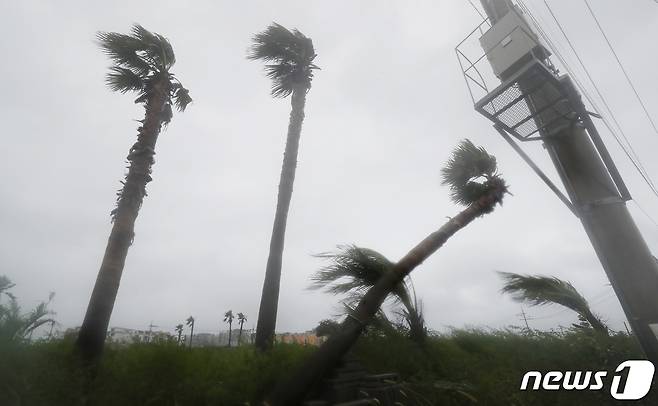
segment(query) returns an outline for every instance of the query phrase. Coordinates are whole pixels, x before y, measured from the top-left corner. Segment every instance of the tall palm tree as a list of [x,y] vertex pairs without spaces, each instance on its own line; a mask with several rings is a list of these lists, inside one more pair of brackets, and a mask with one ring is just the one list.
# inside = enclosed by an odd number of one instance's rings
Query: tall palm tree
[[606,326],[592,311],[587,301],[575,288],[571,283],[554,277],[522,275],[513,273],[498,272],[505,282],[501,292],[511,294],[513,299],[520,302],[525,302],[531,305],[538,305],[557,304],[568,308],[574,311],[591,325],[593,329],[605,335],[609,334]]
[[364,329],[373,319],[379,308],[388,295],[402,282],[409,273],[435,252],[453,235],[477,218],[493,211],[497,204],[501,204],[508,189],[505,181],[497,172],[497,160],[482,148],[476,147],[470,140],[463,140],[453,152],[450,159],[442,171],[443,184],[450,186],[452,200],[467,207],[423,240],[410,251],[387,272],[362,296],[357,307],[342,323],[338,332],[330,337],[318,350],[313,353],[291,377],[280,382],[269,397],[270,405],[288,405],[300,403],[309,389],[328,373],[353,345]]
[[190,333],[189,348],[191,349],[192,346],[193,334],[195,322],[195,319],[191,316],[189,316],[186,320],[186,325],[190,327],[191,329]]
[[171,44],[165,37],[147,30],[139,25],[134,25],[130,35],[111,32],[100,32],[97,36],[99,46],[114,64],[105,78],[109,89],[122,93],[135,92],[139,95],[135,102],[144,106],[145,116],[137,130],[137,140],[130,149],[127,158],[129,165],[122,188],[118,193],[116,207],[111,213],[113,225],[84,320],[80,329],[76,344],[83,357],[90,359],[96,358],[102,353],[105,337],[118,289],[128,250],[134,238],[134,225],[146,191],[146,184],[151,181],[151,170],[154,160],[156,142],[162,127],[167,125],[173,116],[172,106],[182,113],[191,101],[189,93],[170,71],[176,60]]
[[247,317],[241,312],[240,312],[237,314],[237,318],[240,326],[239,332],[238,343],[238,347],[241,343],[241,338],[243,330],[243,324],[247,321]]
[[232,322],[234,318],[234,316],[232,310],[229,310],[225,313],[224,318],[224,322],[227,322],[229,325],[229,338],[228,345],[230,348],[231,344],[232,326]]
[[[382,276],[393,268],[394,264],[381,254],[373,250],[352,245],[340,246],[337,253],[324,253],[316,256],[328,260],[330,264],[321,268],[311,276],[312,284],[310,289],[324,289],[327,293],[338,294],[348,294],[347,303],[357,302],[368,289],[375,285]],[[419,311],[418,301],[409,288],[409,284],[405,281],[401,281],[391,292],[398,302],[404,306],[404,310],[396,313],[405,319],[409,325],[409,334],[418,344],[423,344],[425,331],[424,320]],[[406,278],[411,282],[410,276]]]
[[313,76],[313,70],[318,68],[313,62],[316,56],[312,41],[297,30],[290,31],[281,25],[274,23],[264,31],[254,36],[253,43],[248,55],[248,59],[267,61],[266,74],[272,81],[271,95],[275,97],[286,97],[291,95],[291,110],[279,187],[277,204],[257,323],[256,345],[261,351],[271,347],[275,330],[286,225],[292,194],[296,168],[299,143],[307,93],[310,89]]
[[177,342],[180,346],[184,325],[182,324],[178,324],[177,326],[176,324],[175,331],[178,333],[177,338]]

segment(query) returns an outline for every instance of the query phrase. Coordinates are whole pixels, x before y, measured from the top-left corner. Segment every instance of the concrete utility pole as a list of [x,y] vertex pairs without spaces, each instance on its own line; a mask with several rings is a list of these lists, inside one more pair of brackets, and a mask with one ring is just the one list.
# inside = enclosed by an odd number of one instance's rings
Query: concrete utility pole
[[635,334],[649,360],[658,365],[658,265],[628,211],[625,203],[630,196],[587,111],[576,88],[568,76],[559,76],[548,60],[549,52],[537,41],[530,46],[527,53],[518,50],[537,37],[521,15],[521,11],[508,0],[481,0],[492,27],[480,40],[495,73],[502,83],[476,104],[476,109],[493,121],[497,130],[506,136],[510,134],[523,141],[535,139],[542,141],[565,187],[573,210],[580,219]]

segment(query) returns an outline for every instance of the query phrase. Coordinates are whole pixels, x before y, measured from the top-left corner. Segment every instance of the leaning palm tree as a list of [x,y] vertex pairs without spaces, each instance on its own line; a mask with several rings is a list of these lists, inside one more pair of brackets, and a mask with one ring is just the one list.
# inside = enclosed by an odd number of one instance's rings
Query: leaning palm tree
[[177,333],[177,342],[180,346],[184,325],[182,324],[178,324],[177,326],[176,324],[175,330]]
[[371,321],[386,298],[405,278],[413,270],[435,252],[453,235],[477,218],[492,212],[497,204],[501,204],[508,188],[503,178],[498,174],[496,159],[481,148],[476,147],[470,140],[464,140],[453,152],[451,158],[442,170],[443,184],[450,186],[452,200],[467,207],[422,241],[410,251],[388,271],[363,295],[354,311],[343,321],[338,332],[330,337],[289,379],[281,381],[269,398],[271,405],[288,405],[300,403],[309,389],[328,373],[353,345],[364,329]]
[[278,198],[258,317],[256,337],[256,345],[261,351],[271,347],[275,331],[286,224],[292,195],[302,123],[304,118],[306,95],[310,88],[314,69],[318,69],[313,63],[316,56],[312,41],[297,30],[290,31],[281,25],[274,23],[253,38],[253,44],[249,51],[248,58],[254,60],[262,60],[266,62],[266,74],[272,81],[271,95],[275,97],[286,97],[291,95],[291,110],[278,193]]
[[[312,283],[309,289],[323,289],[330,294],[347,294],[347,303],[356,303],[366,291],[377,283],[382,276],[391,270],[394,264],[381,254],[373,250],[352,245],[338,247],[338,252],[332,253],[323,253],[316,256],[330,261],[329,265],[323,267],[311,276]],[[419,312],[418,302],[415,296],[415,292],[412,294],[407,281],[401,281],[391,292],[397,301],[404,305],[404,310],[397,312],[409,325],[409,334],[418,344],[423,344],[425,330],[423,317]],[[407,279],[410,283],[410,275]],[[346,309],[351,309],[348,305]]]
[[186,325],[190,327],[191,329],[190,333],[189,348],[191,349],[192,346],[193,334],[195,322],[195,319],[191,316],[189,316],[186,320]]
[[243,330],[243,324],[247,321],[247,317],[241,312],[237,313],[237,317],[240,327],[239,332],[238,343],[238,347],[241,343],[241,338]]
[[162,127],[167,125],[173,117],[172,106],[182,113],[191,101],[189,93],[170,71],[176,60],[171,44],[165,37],[147,30],[139,25],[134,25],[130,35],[111,32],[101,32],[97,35],[99,46],[114,63],[106,77],[106,83],[110,89],[121,93],[136,92],[138,96],[135,102],[144,106],[145,116],[138,128],[137,140],[130,149],[127,159],[129,165],[127,174],[117,195],[116,207],[111,213],[113,224],[103,259],[84,319],[75,345],[86,359],[96,359],[102,352],[107,329],[118,290],[128,250],[134,239],[134,225],[146,191],[146,184],[151,181],[151,170],[154,160],[156,142]]
[[232,321],[234,320],[234,316],[232,310],[229,310],[225,313],[224,318],[224,322],[228,323],[229,325],[229,336],[228,345],[230,348],[231,344],[232,326]]
[[531,305],[538,305],[557,304],[568,308],[574,311],[591,325],[593,329],[605,335],[609,334],[606,326],[591,310],[587,301],[574,287],[570,282],[564,281],[555,277],[521,275],[513,273],[499,272],[500,276],[504,279],[504,285],[501,292],[511,294],[513,299],[519,302],[525,302]]

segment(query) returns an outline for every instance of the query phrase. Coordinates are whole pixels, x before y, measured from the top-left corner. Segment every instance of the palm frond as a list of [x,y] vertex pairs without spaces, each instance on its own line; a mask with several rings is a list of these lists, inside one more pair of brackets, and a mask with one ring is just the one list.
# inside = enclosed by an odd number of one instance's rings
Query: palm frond
[[106,76],[106,83],[112,91],[117,91],[121,93],[125,93],[131,91],[140,91],[143,89],[144,85],[142,78],[130,69],[114,66],[110,67],[110,71]]
[[589,305],[586,299],[569,282],[553,277],[522,275],[512,273],[498,272],[505,281],[501,292],[510,294],[514,300],[528,303],[532,305],[543,305],[555,303],[569,308],[579,313],[589,309]]
[[144,58],[144,46],[139,39],[129,35],[112,32],[97,32],[97,40],[99,45],[104,53],[118,66],[130,69],[142,76],[146,76],[151,71],[156,69],[157,67],[153,65],[153,61]]
[[307,90],[310,88],[314,69],[319,69],[313,62],[316,56],[312,40],[295,29],[291,31],[277,23],[273,23],[264,31],[253,36],[253,43],[248,52],[247,58],[253,60],[262,60],[269,63],[266,67],[266,75],[273,80],[271,92],[274,97],[286,97],[292,93],[295,86],[301,86]]
[[156,62],[160,70],[167,71],[174,65],[176,61],[172,46],[168,40],[163,36],[159,34],[150,32],[139,24],[134,24],[131,31],[132,32],[132,36],[142,44],[142,51],[147,55],[149,59]]
[[193,101],[189,94],[189,90],[185,88],[179,84],[175,84],[173,87],[173,101],[175,106],[177,110],[181,112],[185,111],[186,107]]
[[[358,297],[375,284],[385,273],[390,271],[394,264],[381,254],[373,250],[352,245],[338,246],[338,251],[334,253],[323,253],[316,256],[330,261],[329,265],[322,267],[311,276],[312,283],[309,289],[323,289],[330,294],[351,294],[350,299]],[[403,282],[397,286],[393,292],[397,299],[404,302],[409,300],[407,285]]]
[[458,204],[467,205],[474,203],[483,196],[495,189],[502,190],[498,203],[502,203],[502,195],[508,190],[505,182],[497,173],[497,165],[496,158],[488,153],[483,147],[477,147],[470,140],[466,139],[461,141],[442,170],[442,184],[450,187],[452,200]]

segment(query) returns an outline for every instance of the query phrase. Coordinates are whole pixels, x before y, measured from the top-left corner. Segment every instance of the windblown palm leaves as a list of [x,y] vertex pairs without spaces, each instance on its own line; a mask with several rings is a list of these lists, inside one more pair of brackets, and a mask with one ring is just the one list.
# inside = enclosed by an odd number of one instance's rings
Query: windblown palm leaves
[[586,299],[576,290],[572,284],[557,278],[553,277],[522,275],[513,273],[499,272],[504,281],[504,285],[501,292],[510,294],[514,300],[528,303],[532,305],[537,305],[558,304],[574,311],[580,316],[589,322],[594,329],[605,334],[609,334],[607,328],[603,322],[593,314]]
[[[312,284],[309,289],[322,289],[334,295],[347,294],[348,302],[359,298],[381,278],[383,274],[391,270],[394,264],[381,254],[373,250],[352,245],[338,246],[338,251],[334,253],[322,253],[316,257],[328,260],[329,264],[321,268],[311,276]],[[392,292],[399,301],[406,302],[410,301],[409,292],[405,282],[401,282]]]
[[172,46],[166,38],[156,33],[152,33],[136,23],[132,28],[131,34],[124,34],[112,32],[100,32],[97,36],[100,47],[104,52],[114,63],[106,77],[106,83],[111,90],[123,93],[134,91],[140,95],[134,102],[139,103],[146,102],[157,81],[164,78],[171,83],[168,90],[167,106],[163,112],[163,120],[166,124],[172,119],[171,109],[172,103],[179,111],[183,111],[192,100],[188,92],[169,70],[175,64],[176,60]]
[[[348,314],[353,310],[351,304],[359,301],[368,289],[375,285],[384,274],[391,271],[394,264],[381,254],[373,250],[352,245],[339,246],[337,253],[324,253],[316,256],[330,261],[329,265],[323,267],[311,276],[313,282],[309,289],[322,289],[329,293],[336,295],[347,294],[345,307]],[[420,343],[424,340],[425,325],[422,315],[419,311],[417,300],[414,293],[412,298],[408,284],[403,280],[391,292],[396,300],[403,305],[404,309],[395,313],[405,320],[409,327],[409,333],[411,338]],[[379,326],[387,326],[391,323],[382,311],[377,318]]]
[[497,203],[502,204],[502,198],[507,189],[505,182],[497,172],[497,163],[495,157],[487,153],[484,148],[475,146],[470,140],[464,139],[453,151],[452,156],[441,171],[442,177],[442,184],[450,187],[451,197],[454,202],[463,205],[470,205],[493,190],[499,190],[500,195]]
[[313,45],[312,40],[295,29],[291,31],[274,22],[264,31],[255,35],[253,39],[253,44],[248,53],[248,58],[254,60],[262,60],[270,63],[265,66],[267,77],[273,80],[271,92],[274,97],[286,97],[291,94],[296,87],[310,89],[314,69],[320,69],[313,62],[316,56]]

